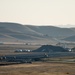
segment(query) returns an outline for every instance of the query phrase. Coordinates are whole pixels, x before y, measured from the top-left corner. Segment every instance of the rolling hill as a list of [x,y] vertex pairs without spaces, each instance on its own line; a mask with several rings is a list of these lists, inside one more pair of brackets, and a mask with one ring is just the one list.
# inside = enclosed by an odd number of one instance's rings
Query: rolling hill
[[63,28],[51,26],[35,26],[27,25],[27,27],[37,32],[41,33],[45,35],[48,35],[52,37],[59,37],[57,38],[63,37],[67,37],[71,36],[75,34],[75,31],[71,29],[67,28]]
[[72,42],[75,42],[75,35],[73,36],[72,36],[62,39],[64,40]]
[[17,41],[15,40],[22,41],[27,41],[25,40],[32,41],[36,40],[35,41],[37,40],[38,41],[53,42],[51,41],[55,42],[56,41],[52,38],[62,39],[61,38],[63,39],[67,37],[74,36],[75,34],[75,30],[71,28],[63,28],[51,26],[36,26],[28,25],[24,25],[17,23],[2,22],[0,22],[0,40],[3,41],[9,41],[7,42],[12,41]]

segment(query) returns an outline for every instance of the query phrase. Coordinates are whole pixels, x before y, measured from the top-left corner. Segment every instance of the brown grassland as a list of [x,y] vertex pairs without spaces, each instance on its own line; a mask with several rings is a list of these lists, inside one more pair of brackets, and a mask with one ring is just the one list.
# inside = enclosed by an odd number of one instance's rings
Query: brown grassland
[[36,63],[28,64],[17,64],[2,66],[0,66],[0,75],[75,75],[75,63],[55,63],[41,62],[34,62]]

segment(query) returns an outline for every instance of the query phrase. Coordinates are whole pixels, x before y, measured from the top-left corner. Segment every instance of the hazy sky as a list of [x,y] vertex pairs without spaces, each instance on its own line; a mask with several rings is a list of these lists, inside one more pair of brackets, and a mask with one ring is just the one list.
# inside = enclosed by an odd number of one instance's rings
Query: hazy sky
[[58,25],[62,26],[61,25],[63,26],[67,24],[70,24],[75,25],[75,0],[0,0],[0,22],[15,22],[25,24],[40,25]]

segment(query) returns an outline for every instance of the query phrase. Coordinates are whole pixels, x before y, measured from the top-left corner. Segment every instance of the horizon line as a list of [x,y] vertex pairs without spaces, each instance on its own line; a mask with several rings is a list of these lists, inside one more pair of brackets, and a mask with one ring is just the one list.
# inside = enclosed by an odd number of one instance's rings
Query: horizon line
[[[52,24],[26,24],[18,22],[11,22],[13,21],[9,22],[4,21],[0,22],[1,23],[12,23],[24,25],[37,26],[51,26],[63,28],[75,28],[75,25],[73,24],[65,24],[67,25],[63,24],[60,25],[59,23],[58,25]],[[70,26],[69,27],[69,25],[70,25]]]

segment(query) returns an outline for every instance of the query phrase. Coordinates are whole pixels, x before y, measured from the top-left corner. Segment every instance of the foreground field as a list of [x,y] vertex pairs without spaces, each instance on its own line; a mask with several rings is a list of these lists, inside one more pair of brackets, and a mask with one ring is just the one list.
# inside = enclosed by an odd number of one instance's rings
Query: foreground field
[[37,62],[30,64],[16,64],[12,65],[0,66],[0,75],[75,75],[75,63],[54,63],[40,62],[35,63]]

